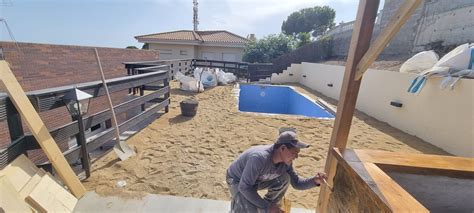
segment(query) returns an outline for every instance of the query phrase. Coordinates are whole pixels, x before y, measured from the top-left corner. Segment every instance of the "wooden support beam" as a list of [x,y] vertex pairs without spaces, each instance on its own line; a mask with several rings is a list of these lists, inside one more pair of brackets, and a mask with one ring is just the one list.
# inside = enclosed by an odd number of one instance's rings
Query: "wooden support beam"
[[366,53],[364,55],[358,64],[356,69],[357,71],[355,78],[355,80],[360,80],[362,76],[373,62],[374,62],[387,45],[411,16],[418,6],[421,4],[422,0],[406,0],[399,9],[396,14],[392,17],[390,21],[387,25],[382,31]]
[[[360,0],[359,7],[352,35],[347,62],[346,64],[344,77],[338,104],[336,117],[329,148],[325,167],[325,171],[328,176],[328,183],[332,185],[336,170],[337,162],[331,153],[332,148],[335,147],[339,148],[342,152],[345,149],[354,111],[361,80],[354,80],[356,72],[356,67],[362,57],[366,52],[369,47],[374,25],[379,3],[379,0]],[[327,206],[331,192],[324,183],[321,187],[317,208],[317,212],[328,212]]]
[[87,192],[68,163],[43,122],[27,97],[21,86],[10,69],[6,61],[2,60],[0,62],[0,76],[1,84],[9,95],[12,101],[40,145],[42,149],[54,167],[60,177],[63,181],[77,198],[81,197]]

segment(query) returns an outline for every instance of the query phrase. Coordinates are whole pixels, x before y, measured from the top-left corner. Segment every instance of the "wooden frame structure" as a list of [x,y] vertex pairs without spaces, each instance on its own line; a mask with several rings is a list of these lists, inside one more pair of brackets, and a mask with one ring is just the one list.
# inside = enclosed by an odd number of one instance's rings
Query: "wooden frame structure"
[[[331,154],[332,148],[338,148],[342,154],[345,150],[354,112],[361,81],[362,75],[379,55],[390,41],[396,34],[423,0],[406,0],[393,17],[374,42],[370,47],[370,42],[377,12],[379,4],[379,0],[360,0],[357,15],[355,22],[344,75],[337,111],[335,122],[330,141],[330,145],[325,166],[325,171],[328,176],[328,183],[332,186],[337,164],[336,158]],[[317,212],[327,212],[328,201],[331,192],[327,186],[322,184],[317,207]]]
[[[367,212],[428,212],[432,210],[437,212],[470,211],[474,206],[470,201],[474,193],[470,187],[474,181],[474,159],[461,157],[406,153],[398,153],[374,150],[358,150],[346,149],[343,154],[336,147],[330,151],[338,161],[337,173],[335,179],[335,184],[342,187],[335,188],[328,203],[330,211]],[[454,181],[458,184],[448,184]],[[453,190],[445,190],[449,187]]]

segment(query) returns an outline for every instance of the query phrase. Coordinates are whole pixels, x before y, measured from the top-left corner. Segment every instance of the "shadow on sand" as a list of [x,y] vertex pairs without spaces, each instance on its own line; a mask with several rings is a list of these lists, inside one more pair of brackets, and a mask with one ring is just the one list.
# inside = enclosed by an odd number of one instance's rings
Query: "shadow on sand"
[[189,117],[180,115],[176,115],[175,117],[169,119],[169,121],[171,124],[175,124],[185,122],[190,120],[194,118],[193,117]]

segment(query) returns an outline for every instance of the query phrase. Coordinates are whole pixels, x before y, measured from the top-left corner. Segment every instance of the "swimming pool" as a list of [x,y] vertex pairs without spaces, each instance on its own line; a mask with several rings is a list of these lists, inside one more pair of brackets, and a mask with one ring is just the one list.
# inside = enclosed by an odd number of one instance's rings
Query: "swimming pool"
[[280,114],[299,115],[318,118],[334,118],[334,115],[313,100],[299,93],[291,87],[285,86],[258,85],[240,84],[239,101],[239,110],[246,112],[254,112],[263,113]]

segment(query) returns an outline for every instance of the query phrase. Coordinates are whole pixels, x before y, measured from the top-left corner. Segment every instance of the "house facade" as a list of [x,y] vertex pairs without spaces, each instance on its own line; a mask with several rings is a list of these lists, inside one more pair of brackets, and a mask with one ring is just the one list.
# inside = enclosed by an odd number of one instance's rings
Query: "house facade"
[[245,46],[250,40],[227,31],[203,31],[182,30],[176,31],[137,36],[135,37],[139,42],[148,44],[148,48],[160,51],[160,59],[163,60],[190,59],[190,58],[197,59],[217,60],[228,61],[241,62],[243,55]]

